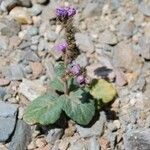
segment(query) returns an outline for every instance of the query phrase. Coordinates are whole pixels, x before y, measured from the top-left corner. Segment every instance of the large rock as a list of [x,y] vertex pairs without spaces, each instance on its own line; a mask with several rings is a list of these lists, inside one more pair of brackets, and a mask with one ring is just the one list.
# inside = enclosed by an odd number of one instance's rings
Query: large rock
[[76,33],[75,36],[77,45],[79,46],[79,49],[85,52],[90,52],[91,54],[94,50],[94,45],[90,37],[86,34],[80,33]]
[[105,31],[104,32],[100,34],[99,39],[100,42],[103,43],[111,45],[114,45],[118,43],[118,39],[116,35],[112,32],[108,30],[107,32],[107,30]]
[[5,11],[10,10],[17,5],[17,0],[3,0],[0,6],[1,10]]
[[30,0],[1,0],[0,3],[1,4],[0,7],[3,11],[9,11],[15,7],[15,6],[19,5],[20,6],[27,7],[31,7],[32,5]]
[[36,80],[32,81],[25,79],[22,80],[24,81],[20,84],[19,89],[19,93],[23,94],[23,95],[31,101],[32,101],[36,98],[40,96],[46,92],[46,88],[40,83],[40,80]]
[[142,64],[142,60],[141,59],[133,48],[128,44],[124,42],[120,43],[119,43],[114,50],[113,57],[113,63],[115,67],[127,69],[125,70],[129,71],[136,71],[141,68]]
[[128,38],[132,36],[133,36],[135,28],[135,27],[134,23],[130,21],[125,21],[127,22],[122,22],[119,27],[119,32],[120,30],[121,35],[126,36]]
[[132,130],[127,132],[124,136],[124,142],[125,150],[149,150],[150,148],[150,129],[138,129],[136,130]]
[[18,4],[21,6],[26,7],[31,7],[32,5],[31,0],[18,0]]
[[22,51],[22,53],[20,55],[20,60],[21,60],[24,61],[22,60],[27,61],[34,61],[32,62],[36,61],[36,62],[40,60],[36,53],[30,50],[26,50],[28,51]]
[[80,135],[81,137],[85,138],[95,136],[100,136],[103,132],[103,128],[106,121],[106,116],[104,112],[101,112],[100,115],[99,120],[95,122],[95,124],[90,127],[83,127],[79,125],[76,125],[77,129],[77,131]]
[[[139,4],[139,9],[145,16],[150,16],[150,1],[147,1],[147,3],[144,2],[144,1],[141,1],[141,3]],[[148,3],[149,2],[149,3]]]
[[6,93],[6,89],[5,89],[2,87],[0,87],[0,100],[3,100],[4,96],[8,93]]
[[15,117],[17,112],[17,107],[14,105],[8,103],[2,102],[0,100],[0,117],[7,117],[5,118],[10,117]]
[[18,34],[20,30],[20,26],[17,22],[13,20],[9,20],[6,18],[2,18],[0,21],[0,31],[1,35],[5,36],[10,37],[14,35],[17,35]]
[[9,146],[9,150],[26,150],[28,145],[29,145],[29,144],[31,140],[31,127],[23,121],[21,120],[20,119],[17,123],[17,125],[13,136]]
[[10,66],[5,68],[3,72],[3,74],[7,79],[12,80],[22,80],[25,76],[23,69],[24,68],[20,65],[16,64],[14,64],[10,65]]
[[14,118],[8,117],[9,118],[0,117],[0,142],[4,142],[7,141],[13,132],[15,128],[16,122],[16,118],[12,117]]
[[0,102],[0,142],[4,142],[9,139],[9,138],[13,132],[15,127],[16,122],[17,108],[16,106],[8,103],[2,102]]
[[0,34],[0,40],[1,38],[0,43],[0,54],[1,56],[4,52],[5,54],[8,49],[9,40],[8,37],[4,36],[1,36]]
[[146,60],[150,60],[150,37],[144,37],[146,38],[142,37],[139,42],[140,49],[140,53],[144,59],[145,58]]
[[23,24],[32,24],[32,19],[30,14],[27,8],[23,7],[17,7],[13,8],[10,12],[10,14],[9,14],[11,18],[16,20],[18,23]]
[[47,141],[52,144],[54,144],[56,140],[59,140],[63,134],[63,129],[55,128],[57,129],[51,129],[48,133],[47,137]]

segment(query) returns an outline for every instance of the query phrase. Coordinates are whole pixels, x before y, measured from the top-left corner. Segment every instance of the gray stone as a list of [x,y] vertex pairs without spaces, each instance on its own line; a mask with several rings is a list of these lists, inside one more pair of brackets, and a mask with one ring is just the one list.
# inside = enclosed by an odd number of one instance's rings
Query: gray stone
[[[22,41],[20,45],[19,46],[20,49],[24,49],[30,47],[31,43],[31,41]],[[29,37],[28,36],[28,38],[29,38]]]
[[32,26],[28,29],[27,34],[29,34],[30,36],[34,36],[38,34],[38,28],[36,27]]
[[114,150],[115,149],[115,145],[117,134],[116,133],[108,132],[107,135],[107,139],[109,140],[111,149]]
[[24,70],[26,74],[31,74],[32,73],[32,69],[29,65],[25,67]]
[[18,1],[16,0],[6,0],[2,1],[0,8],[4,11],[10,10],[17,5]]
[[38,50],[38,46],[36,45],[32,45],[30,46],[31,50],[36,51]]
[[93,137],[91,137],[89,142],[88,149],[89,150],[100,150],[100,146],[98,141],[97,140],[95,136]]
[[39,61],[40,60],[36,53],[30,50],[26,50],[28,51],[23,51],[20,56],[20,60],[34,61],[32,62],[36,61]]
[[32,36],[31,39],[31,43],[34,44],[38,44],[39,42],[39,40],[40,36],[38,35],[34,35],[36,36]]
[[7,149],[12,150],[26,150],[28,145],[29,145],[29,144],[31,140],[31,127],[23,121],[21,120],[20,119],[17,123],[17,125],[13,136],[11,141],[9,145],[9,148]]
[[42,9],[41,5],[37,4],[34,4],[32,8],[31,7],[30,11],[32,15],[32,16],[36,16],[41,14],[42,10]]
[[4,96],[7,94],[5,89],[1,87],[0,88],[0,100],[3,100]]
[[144,59],[149,60],[150,60],[150,37],[143,37],[139,40],[140,52],[140,53]]
[[0,117],[5,117],[3,118],[11,117],[15,117],[17,113],[17,107],[14,105],[0,101]]
[[120,0],[111,0],[111,6],[112,10],[117,10],[121,5],[122,1]]
[[82,67],[86,67],[88,64],[88,60],[85,54],[83,53],[81,54],[77,57],[75,61],[76,61],[76,63],[80,65]]
[[142,66],[142,60],[138,55],[135,50],[131,47],[132,46],[124,42],[122,42],[118,44],[114,50],[113,57],[113,63],[115,67],[118,67],[123,68],[129,71],[135,71],[140,70],[140,69]]
[[86,18],[96,16],[100,16],[100,15],[102,11],[102,7],[103,9],[104,4],[106,4],[107,0],[92,0],[94,1],[90,0],[88,1],[84,1],[83,0],[82,5],[84,9],[82,14],[83,18]]
[[53,42],[57,39],[58,35],[53,31],[47,31],[44,35],[45,39],[51,42]]
[[80,33],[76,33],[75,36],[77,45],[79,46],[79,49],[85,52],[90,52],[91,54],[94,50],[94,45],[90,37],[86,34]]
[[56,6],[57,8],[58,3],[56,3],[56,0],[54,1],[55,0],[51,0],[51,1],[48,6],[47,4],[45,8],[44,6],[43,12],[42,10],[41,18],[43,21],[44,22],[55,18],[56,17],[55,10]]
[[17,64],[11,64],[10,66],[5,68],[3,72],[4,75],[7,79],[12,80],[22,80],[25,76],[22,66]]
[[97,2],[93,2],[91,3],[87,3],[87,4],[84,9],[82,13],[82,17],[85,18],[90,17],[97,14],[96,11],[99,7],[99,6]]
[[7,139],[8,141],[8,139],[14,130],[16,122],[17,108],[16,106],[8,103],[2,102],[0,102],[0,142],[5,142]]
[[11,117],[3,118],[5,117],[0,117],[0,142],[4,142],[9,139],[9,138],[14,130],[16,122],[16,118],[15,117]]
[[[146,4],[143,0],[139,5],[139,7],[138,7],[141,12],[146,16],[150,16],[150,3],[148,4]],[[148,1],[147,0],[147,2],[148,2]]]
[[49,59],[45,59],[43,64],[44,64],[45,69],[46,67],[46,75],[52,80],[53,80],[55,76],[54,67],[51,60]]
[[48,133],[47,137],[47,141],[52,144],[54,144],[56,140],[59,140],[63,134],[63,129],[57,128],[53,129],[51,129]]
[[25,79],[24,78],[21,84],[20,84],[18,92],[22,94],[31,101],[32,101],[46,92],[46,88],[41,84],[40,80],[36,80],[32,81]]
[[25,76],[23,69],[24,68],[20,65],[14,64],[10,65],[9,67],[5,68],[5,70],[3,72],[4,75],[7,79],[12,80],[22,80]]
[[117,130],[117,126],[112,122],[109,122],[107,126],[110,131],[112,131],[112,132]]
[[116,80],[115,80],[117,85],[119,86],[123,86],[127,84],[127,80],[124,73],[120,70],[115,70]]
[[26,7],[31,7],[32,5],[31,0],[18,0],[18,4],[21,6]]
[[80,140],[82,139],[78,140],[80,139],[76,139],[74,140],[70,143],[70,147],[66,150],[87,150],[87,147],[85,143],[84,144],[85,141]]
[[122,35],[127,37],[128,38],[132,36],[133,36],[135,28],[135,26],[133,22],[129,21],[125,22],[122,22],[120,25],[119,30]]
[[99,41],[99,42],[111,45],[116,45],[118,42],[117,36],[112,32],[108,30],[104,31],[104,32],[100,34]]
[[104,112],[102,112],[104,111],[100,112],[100,116],[98,121],[94,122],[96,123],[94,124],[90,127],[86,128],[87,127],[83,127],[79,125],[76,125],[77,129],[77,131],[80,135],[81,137],[85,138],[95,136],[101,136],[101,135],[103,132],[103,128],[106,121],[106,116]]
[[150,116],[148,116],[146,120],[145,126],[146,128],[150,128]]
[[14,35],[17,35],[19,32],[21,28],[20,26],[16,21],[7,19],[8,18],[2,18],[0,21],[0,29],[1,35],[5,36],[10,37]]
[[136,149],[143,150],[149,150],[150,148],[150,129],[138,129],[136,130],[132,130],[127,132],[124,136],[124,142],[125,150],[138,150]]
[[45,42],[44,38],[40,38],[39,41],[38,50],[43,51],[45,48]]
[[7,49],[8,51],[8,47],[9,41],[8,37],[4,36],[0,36],[0,40],[1,38],[0,43],[0,55],[6,52]]
[[[42,20],[44,21],[40,24],[39,31],[40,35],[44,36],[44,35],[47,31],[51,29],[51,27],[49,21],[45,20]],[[43,14],[43,13],[42,12],[42,14]]]

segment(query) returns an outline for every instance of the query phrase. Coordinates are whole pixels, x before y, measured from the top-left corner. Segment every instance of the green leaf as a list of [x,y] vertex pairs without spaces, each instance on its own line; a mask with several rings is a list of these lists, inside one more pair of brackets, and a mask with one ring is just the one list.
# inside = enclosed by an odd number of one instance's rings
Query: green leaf
[[63,81],[59,78],[55,77],[57,78],[54,78],[54,80],[50,82],[50,87],[55,90],[62,92],[64,92],[64,86]]
[[29,104],[29,105],[26,110],[24,115],[24,119],[27,123],[32,124],[38,123],[44,125],[52,124],[56,122],[59,118],[61,114],[62,110],[63,101],[58,100],[58,95],[55,93],[49,93],[39,97]]
[[108,103],[113,100],[113,98],[116,96],[117,92],[116,94],[116,89],[114,88],[112,84],[102,79],[98,80],[94,80],[91,85],[90,92],[93,97],[98,100],[102,101],[104,103]]
[[60,63],[56,65],[54,70],[56,74],[56,76],[62,77],[65,73],[65,67],[63,63]]
[[92,119],[95,113],[95,110],[94,101],[90,100],[89,95],[80,89],[75,92],[71,92],[69,96],[64,96],[64,94],[61,98],[64,102],[63,109],[68,116],[73,120],[82,125],[87,125]]

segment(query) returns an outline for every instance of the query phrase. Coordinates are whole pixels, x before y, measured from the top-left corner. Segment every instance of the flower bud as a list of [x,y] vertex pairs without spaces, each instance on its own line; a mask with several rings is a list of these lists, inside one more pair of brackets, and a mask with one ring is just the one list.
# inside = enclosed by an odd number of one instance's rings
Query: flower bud
[[85,77],[83,75],[79,75],[78,77],[77,75],[76,81],[77,79],[77,83],[81,84],[85,84]]
[[68,19],[72,17],[76,14],[76,9],[72,7],[60,7],[56,9],[56,16],[62,21]]
[[79,65],[77,64],[73,65],[70,69],[70,72],[74,75],[79,75],[81,69]]
[[58,44],[55,48],[56,51],[61,52],[65,52],[68,46],[67,42],[62,43]]

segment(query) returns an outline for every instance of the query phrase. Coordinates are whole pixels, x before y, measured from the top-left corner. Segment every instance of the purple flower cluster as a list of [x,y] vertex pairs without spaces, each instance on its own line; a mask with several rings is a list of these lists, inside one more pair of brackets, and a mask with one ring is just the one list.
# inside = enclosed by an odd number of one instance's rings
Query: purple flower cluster
[[81,69],[80,65],[76,64],[73,64],[70,69],[70,72],[77,77],[76,78],[77,83],[79,83],[81,85],[85,84],[85,79],[84,75],[81,74]]
[[77,81],[80,85],[86,84],[85,83],[86,81],[84,76],[83,75],[79,75],[79,77],[78,75],[76,79]]
[[56,15],[62,22],[64,19],[68,19],[72,17],[76,14],[76,9],[72,7],[60,7],[56,9]]
[[80,73],[81,68],[80,67],[78,64],[73,65],[70,69],[70,72],[74,75],[79,75]]
[[67,42],[62,42],[64,43],[61,43],[56,46],[55,45],[55,50],[58,52],[63,52],[64,53],[68,47],[68,46]]

